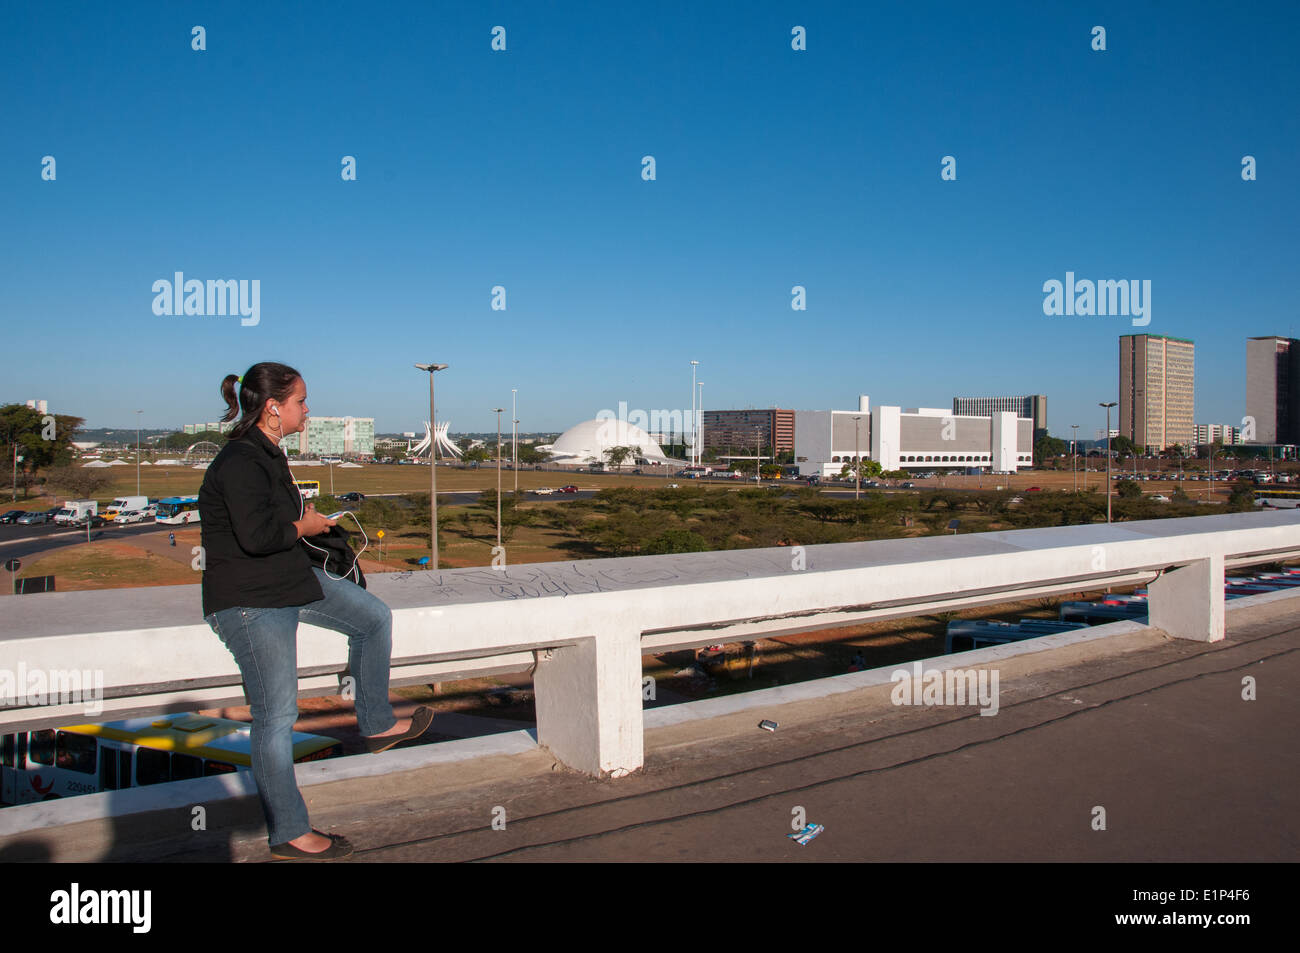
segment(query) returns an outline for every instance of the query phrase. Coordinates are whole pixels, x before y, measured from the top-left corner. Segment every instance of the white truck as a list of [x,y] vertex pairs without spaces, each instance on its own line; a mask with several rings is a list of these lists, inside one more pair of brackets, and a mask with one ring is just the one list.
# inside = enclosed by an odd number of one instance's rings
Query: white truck
[[54,516],[54,522],[60,524],[67,524],[79,522],[91,516],[97,515],[97,500],[71,500],[64,503],[63,508]]
[[112,522],[123,512],[134,510],[144,510],[148,505],[148,496],[126,496],[113,499],[104,512],[103,515],[108,522]]

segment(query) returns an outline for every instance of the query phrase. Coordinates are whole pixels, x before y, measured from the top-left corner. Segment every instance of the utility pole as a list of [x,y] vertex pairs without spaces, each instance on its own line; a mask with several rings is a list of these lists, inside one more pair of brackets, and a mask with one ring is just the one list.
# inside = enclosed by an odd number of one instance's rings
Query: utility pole
[[497,418],[498,439],[497,446],[497,549],[499,554],[501,547],[501,528],[502,506],[501,500],[502,486],[501,470],[502,466],[501,425],[501,414],[505,408],[494,408]]
[[1110,435],[1110,409],[1118,405],[1116,401],[1107,403],[1100,403],[1099,406],[1106,408],[1107,417],[1106,424],[1106,454],[1107,460],[1106,481],[1107,503],[1107,523],[1111,523],[1112,513],[1111,495],[1112,489]]
[[447,364],[429,363],[431,364],[415,364],[414,367],[429,372],[430,392],[430,447],[429,445],[431,481],[431,569],[438,570],[439,560],[437,524],[436,471],[435,449],[436,445],[436,425],[434,387],[434,376],[436,372],[448,368]]
[[1072,467],[1074,488],[1074,492],[1078,493],[1077,456],[1077,437],[1078,425],[1071,425],[1073,431],[1072,448]]

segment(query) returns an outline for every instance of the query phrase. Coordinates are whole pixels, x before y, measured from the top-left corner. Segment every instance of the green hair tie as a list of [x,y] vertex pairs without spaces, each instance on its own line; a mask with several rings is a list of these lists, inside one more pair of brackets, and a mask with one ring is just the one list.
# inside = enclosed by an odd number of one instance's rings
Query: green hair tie
[[237,378],[237,383],[240,383],[242,386],[242,376]]

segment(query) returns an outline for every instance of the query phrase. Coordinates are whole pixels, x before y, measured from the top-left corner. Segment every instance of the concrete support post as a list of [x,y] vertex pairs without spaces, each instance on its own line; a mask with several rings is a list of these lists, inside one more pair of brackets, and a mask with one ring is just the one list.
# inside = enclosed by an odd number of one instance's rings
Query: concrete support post
[[1225,577],[1224,560],[1221,555],[1213,555],[1163,575],[1149,585],[1149,623],[1176,638],[1210,642],[1222,640],[1225,636],[1224,581]]
[[547,747],[565,765],[596,777],[620,777],[642,767],[644,754],[639,633],[622,633],[615,635],[581,639],[577,644],[554,649],[540,658],[534,676],[535,698],[539,743]]

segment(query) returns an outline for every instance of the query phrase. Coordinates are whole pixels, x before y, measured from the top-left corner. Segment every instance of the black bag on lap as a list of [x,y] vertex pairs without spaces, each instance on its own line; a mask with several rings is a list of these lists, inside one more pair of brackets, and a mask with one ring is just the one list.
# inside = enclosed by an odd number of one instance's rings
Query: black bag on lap
[[323,569],[334,578],[345,576],[363,588],[366,588],[366,581],[358,560],[348,542],[350,534],[338,524],[329,528],[327,532],[310,537],[303,537],[304,548],[314,565]]

